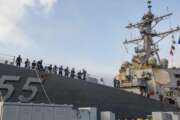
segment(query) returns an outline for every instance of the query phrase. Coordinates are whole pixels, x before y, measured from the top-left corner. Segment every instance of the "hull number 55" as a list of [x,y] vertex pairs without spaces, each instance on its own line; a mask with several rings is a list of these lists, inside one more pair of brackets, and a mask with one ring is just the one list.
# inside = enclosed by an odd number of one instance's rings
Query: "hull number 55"
[[[12,83],[15,83],[20,81],[20,76],[12,76],[8,75],[4,75],[0,77],[0,94],[3,100],[5,101],[9,99],[13,96],[13,94],[16,90],[16,89],[13,85]],[[36,85],[34,84],[41,84],[41,81],[37,79],[39,78],[29,77],[26,81],[22,88],[21,88],[23,92],[21,93],[27,92],[31,94],[27,96],[25,96],[22,94],[18,96],[18,100],[20,100],[22,102],[28,102],[35,98],[36,94],[38,93],[38,89]]]

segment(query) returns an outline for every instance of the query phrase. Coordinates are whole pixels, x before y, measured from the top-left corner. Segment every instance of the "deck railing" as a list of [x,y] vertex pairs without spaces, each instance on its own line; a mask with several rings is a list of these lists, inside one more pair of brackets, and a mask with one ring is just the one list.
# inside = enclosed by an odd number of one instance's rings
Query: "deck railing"
[[[16,63],[16,58],[17,56],[10,55],[6,54],[0,53],[0,63],[12,65],[14,65],[15,67]],[[99,81],[104,84],[104,81],[100,81],[98,77],[94,75],[87,73],[86,80],[91,82],[91,81],[95,83],[99,83],[97,82]],[[25,60],[27,59],[22,58],[22,60],[21,67],[25,67]],[[49,66],[51,64],[43,63],[44,68],[45,66]],[[77,72],[80,70],[76,69],[76,74],[75,79],[79,79],[77,77]],[[58,70],[57,69],[57,73],[51,72],[54,74],[58,74]],[[72,69],[70,68],[74,68],[69,66],[68,65],[69,69],[70,70]],[[32,60],[30,60],[30,66],[31,66]],[[29,68],[31,69],[31,67]]]
[[0,63],[9,64],[14,65],[15,63],[15,56],[10,55],[6,54],[0,53]]

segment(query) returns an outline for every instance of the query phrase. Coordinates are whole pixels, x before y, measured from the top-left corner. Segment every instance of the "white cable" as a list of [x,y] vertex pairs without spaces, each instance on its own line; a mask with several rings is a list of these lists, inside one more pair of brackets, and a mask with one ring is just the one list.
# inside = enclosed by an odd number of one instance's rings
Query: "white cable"
[[4,102],[2,94],[0,94],[0,97],[2,98],[0,98],[2,102],[1,111],[1,113],[0,120],[3,120],[3,112],[4,108],[3,110],[4,106]]
[[45,95],[47,99],[50,104],[52,103],[48,95],[47,94],[47,93],[42,83],[42,81],[37,70],[36,69],[34,70],[38,78],[38,80],[39,80],[44,93],[45,93]]

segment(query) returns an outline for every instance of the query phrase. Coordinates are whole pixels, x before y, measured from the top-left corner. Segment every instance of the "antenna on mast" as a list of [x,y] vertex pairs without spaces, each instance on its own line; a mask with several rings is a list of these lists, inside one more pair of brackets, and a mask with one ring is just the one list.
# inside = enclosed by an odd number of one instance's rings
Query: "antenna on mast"
[[147,3],[148,3],[148,7],[149,11],[151,11],[152,5],[151,6],[152,1],[150,0],[148,0]]
[[[157,59],[160,64],[160,58],[158,52],[159,51],[158,46],[159,41],[163,40],[165,38],[169,35],[175,32],[180,31],[180,27],[179,27],[162,32],[159,33],[154,30],[157,24],[163,20],[167,19],[168,17],[172,15],[172,13],[170,13],[160,16],[156,17],[151,11],[152,6],[152,2],[151,0],[147,0],[148,8],[148,12],[144,14],[144,15],[140,21],[134,24],[130,23],[126,28],[130,29],[134,28],[139,30],[141,36],[137,38],[129,40],[125,40],[124,43],[124,44],[128,44],[132,43],[135,44],[139,43],[144,47],[135,47],[135,51],[137,55],[143,56],[143,60],[142,64],[147,64],[150,57],[157,55]],[[158,42],[153,39],[154,37],[159,38],[161,39],[159,40],[158,41]]]

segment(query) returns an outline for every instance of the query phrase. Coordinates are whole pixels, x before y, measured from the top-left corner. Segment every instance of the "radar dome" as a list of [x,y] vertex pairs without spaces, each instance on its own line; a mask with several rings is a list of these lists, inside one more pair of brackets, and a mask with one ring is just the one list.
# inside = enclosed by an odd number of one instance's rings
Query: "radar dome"
[[157,61],[155,57],[150,57],[148,61],[148,64],[154,66],[158,65],[157,64]]
[[168,60],[166,59],[162,59],[160,62],[161,67],[166,69],[167,67],[168,69]]

